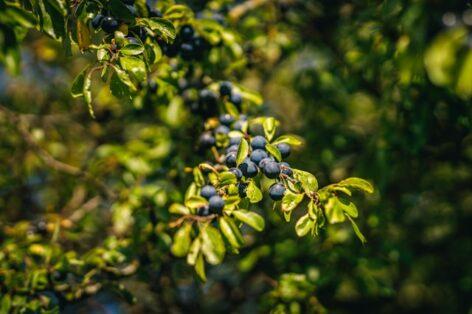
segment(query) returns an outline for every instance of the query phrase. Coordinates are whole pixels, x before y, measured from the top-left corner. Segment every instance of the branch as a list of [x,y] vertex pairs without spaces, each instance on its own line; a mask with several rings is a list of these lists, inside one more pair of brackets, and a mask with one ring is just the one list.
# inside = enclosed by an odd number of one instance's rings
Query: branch
[[106,184],[99,180],[89,173],[81,169],[57,160],[37,143],[29,132],[27,123],[26,123],[25,119],[22,119],[22,115],[14,112],[2,105],[0,105],[0,111],[4,113],[13,126],[14,125],[25,141],[30,149],[34,151],[47,166],[57,171],[81,178],[99,188],[108,199],[115,199],[115,194]]

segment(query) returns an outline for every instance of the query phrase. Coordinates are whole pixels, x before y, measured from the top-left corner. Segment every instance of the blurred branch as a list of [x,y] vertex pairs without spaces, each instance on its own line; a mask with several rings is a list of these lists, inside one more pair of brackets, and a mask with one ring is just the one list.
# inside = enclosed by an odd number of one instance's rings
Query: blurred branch
[[253,10],[258,7],[263,5],[269,1],[267,0],[249,0],[245,2],[236,6],[230,10],[229,14],[228,14],[230,19],[234,22],[238,21],[239,19],[249,11]]
[[4,113],[9,121],[14,125],[29,147],[31,149],[36,152],[36,153],[47,166],[57,171],[81,178],[92,184],[101,190],[106,197],[113,200],[115,198],[115,194],[106,184],[99,180],[89,173],[81,169],[57,160],[48,152],[44,149],[34,140],[33,136],[29,133],[28,126],[24,118],[23,119],[21,114],[13,112],[4,106],[0,104],[0,111]]

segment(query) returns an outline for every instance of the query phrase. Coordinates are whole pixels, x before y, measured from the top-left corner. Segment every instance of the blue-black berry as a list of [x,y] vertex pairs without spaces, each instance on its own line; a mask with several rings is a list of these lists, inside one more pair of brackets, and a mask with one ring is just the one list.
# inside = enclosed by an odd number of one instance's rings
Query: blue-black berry
[[225,164],[229,167],[235,167],[237,163],[236,162],[236,152],[229,152],[225,157]]
[[280,165],[281,169],[281,173],[290,177],[294,176],[293,175],[293,172],[290,166],[287,162],[281,162]]
[[238,191],[239,195],[241,198],[246,197],[247,193],[245,192],[247,192],[247,188],[248,184],[243,182],[239,182],[241,183],[238,183]]
[[263,169],[265,175],[269,178],[273,179],[277,178],[280,174],[281,169],[278,163],[274,161],[270,161],[266,163]]
[[270,162],[275,161],[273,157],[271,156],[265,158],[260,161],[258,166],[263,169],[268,162]]
[[239,146],[237,144],[229,146],[226,150],[226,153],[230,153],[233,152],[237,153]]
[[210,210],[208,205],[206,206],[205,206],[198,208],[197,215],[200,216],[208,216],[210,214]]
[[272,200],[277,201],[282,199],[285,193],[286,189],[284,185],[280,183],[276,183],[272,185],[269,190],[269,196],[270,196]]
[[209,207],[211,212],[219,214],[223,208],[225,204],[224,200],[218,195],[214,195],[216,196],[212,196],[209,200]]
[[289,144],[285,143],[279,143],[277,146],[277,148],[280,152],[282,157],[285,158],[289,156],[291,151],[291,148]]
[[91,24],[94,29],[98,29],[100,26],[103,19],[103,15],[102,14],[98,14],[92,19]]
[[216,141],[214,137],[211,133],[212,132],[206,132],[202,133],[199,139],[200,146],[204,148],[208,148],[214,145],[215,145]]
[[229,126],[234,122],[234,117],[232,115],[228,114],[221,114],[219,118],[220,123],[224,125]]
[[230,139],[230,145],[235,145],[239,146],[240,143],[242,138],[241,136],[231,136]]
[[256,164],[250,160],[248,160],[246,159],[239,167],[246,178],[251,178],[256,176],[258,172],[258,169]]
[[251,146],[254,150],[256,149],[260,149],[265,150],[265,147],[267,143],[266,139],[262,136],[259,135],[252,138],[251,142]]
[[215,130],[215,133],[218,134],[227,134],[231,131],[230,130],[227,126],[223,125],[218,126]]
[[234,104],[235,106],[240,107],[242,103],[242,98],[241,94],[237,93],[232,93],[231,97],[230,98],[230,102]]
[[231,82],[225,81],[223,82],[222,83],[221,81],[219,90],[220,92],[220,96],[230,96],[232,93],[232,86]]
[[181,29],[179,34],[181,39],[184,41],[189,41],[193,38],[194,32],[194,30],[192,26],[188,25],[183,25]]
[[250,155],[250,160],[258,165],[263,159],[268,157],[268,156],[267,152],[261,149],[255,149]]
[[229,171],[235,175],[238,180],[240,180],[241,179],[243,175],[242,171],[238,168],[230,168]]
[[203,186],[200,192],[200,196],[204,197],[204,198],[208,199],[217,194],[217,192],[214,186],[210,185],[206,185],[204,186]]
[[108,33],[112,33],[118,29],[119,28],[119,24],[117,20],[115,18],[108,16],[107,16],[103,18],[101,22],[101,26],[103,30],[104,31]]

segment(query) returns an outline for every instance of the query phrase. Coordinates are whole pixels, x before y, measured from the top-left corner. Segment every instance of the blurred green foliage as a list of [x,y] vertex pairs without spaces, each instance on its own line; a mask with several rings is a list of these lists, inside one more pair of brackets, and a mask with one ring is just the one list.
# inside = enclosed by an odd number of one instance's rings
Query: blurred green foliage
[[[201,67],[161,61],[155,72],[159,85],[157,93],[148,93],[149,85],[122,97],[97,78],[92,85],[94,120],[82,100],[70,98],[70,88],[75,77],[88,65],[97,61],[94,54],[81,55],[72,44],[74,58],[67,57],[62,29],[45,22],[46,33],[62,42],[55,41],[36,31],[25,31],[33,25],[29,15],[22,17],[13,42],[8,19],[16,13],[4,10],[0,15],[0,60],[5,66],[0,75],[0,104],[21,115],[12,117],[0,112],[0,276],[1,312],[28,307],[30,312],[46,311],[85,312],[108,310],[118,312],[269,312],[280,313],[417,312],[465,313],[472,310],[472,241],[470,235],[472,200],[471,182],[472,136],[472,9],[470,1],[318,1],[314,0],[244,1],[184,1],[196,12],[197,20],[213,21],[202,27],[216,32],[228,40],[213,48]],[[183,201],[183,193],[193,179],[187,168],[208,160],[212,156],[199,153],[195,145],[204,119],[187,107],[183,81],[201,87],[207,79],[202,71],[215,80],[231,79],[252,90],[260,91],[266,103],[255,112],[277,116],[283,130],[302,135],[306,144],[289,159],[292,166],[315,173],[321,187],[353,175],[374,182],[377,190],[367,198],[353,197],[361,210],[357,221],[368,242],[361,246],[348,222],[320,230],[318,238],[295,236],[305,228],[294,226],[303,213],[295,213],[288,225],[266,200],[259,213],[266,217],[265,229],[259,234],[243,228],[245,244],[238,255],[228,256],[221,265],[208,267],[206,284],[200,283],[185,262],[171,255],[173,236],[168,228],[170,204]],[[259,103],[258,94],[247,91],[245,103]],[[48,12],[66,11],[51,5]],[[15,287],[7,297],[5,286]],[[159,1],[158,7],[166,6],[170,1]],[[21,44],[21,56],[14,47]]]

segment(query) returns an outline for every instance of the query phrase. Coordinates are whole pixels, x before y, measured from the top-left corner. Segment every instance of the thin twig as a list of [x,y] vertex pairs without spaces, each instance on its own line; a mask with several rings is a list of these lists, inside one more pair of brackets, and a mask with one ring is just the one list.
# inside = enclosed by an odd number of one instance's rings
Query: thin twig
[[16,128],[30,148],[34,151],[47,166],[53,169],[63,173],[82,178],[88,182],[91,183],[101,190],[108,199],[115,199],[115,194],[106,184],[99,180],[89,173],[81,169],[57,160],[37,143],[29,132],[25,119],[22,119],[21,115],[10,110],[1,104],[0,109],[6,116],[9,120]]

